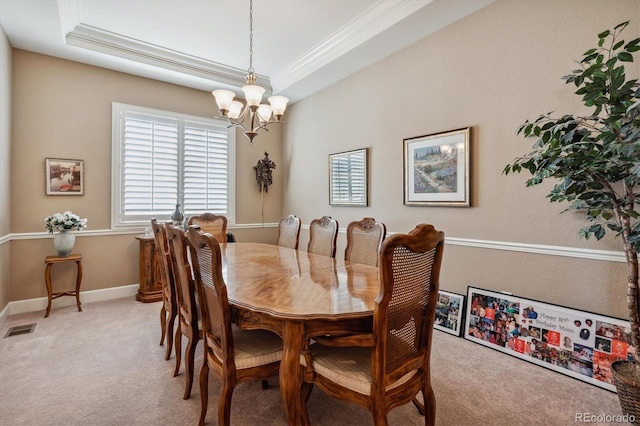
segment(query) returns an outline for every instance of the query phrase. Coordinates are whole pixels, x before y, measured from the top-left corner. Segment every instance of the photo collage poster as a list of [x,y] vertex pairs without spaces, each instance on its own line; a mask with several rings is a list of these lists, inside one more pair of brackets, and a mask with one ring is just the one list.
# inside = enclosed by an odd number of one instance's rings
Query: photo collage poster
[[627,321],[563,307],[555,305],[473,287],[468,287],[466,320],[464,334],[465,339],[502,351],[536,364],[615,392],[615,388],[611,365],[615,360],[633,360],[634,349],[631,345],[630,325]]
[[454,335],[460,337],[463,323],[462,320],[464,301],[464,296],[462,295],[442,290],[439,290],[438,295],[438,299],[436,305],[434,328]]

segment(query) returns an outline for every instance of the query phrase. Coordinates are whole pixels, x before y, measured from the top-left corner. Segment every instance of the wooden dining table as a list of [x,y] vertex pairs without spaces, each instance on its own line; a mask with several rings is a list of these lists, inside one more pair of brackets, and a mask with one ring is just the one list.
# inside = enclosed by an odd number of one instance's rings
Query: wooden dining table
[[223,272],[234,322],[242,328],[271,330],[281,336],[283,341],[283,353],[280,370],[280,387],[284,406],[290,425],[297,425],[306,423],[301,414],[303,375],[300,359],[305,339],[320,335],[360,332],[371,332],[374,303],[379,289],[378,268],[288,248],[266,244],[243,242],[220,244],[224,267]]

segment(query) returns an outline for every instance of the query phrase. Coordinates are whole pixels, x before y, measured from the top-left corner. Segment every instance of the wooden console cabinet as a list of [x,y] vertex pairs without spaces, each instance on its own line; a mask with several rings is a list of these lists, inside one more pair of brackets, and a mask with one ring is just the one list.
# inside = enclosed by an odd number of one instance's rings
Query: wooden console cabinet
[[161,301],[163,296],[162,284],[160,278],[159,262],[157,262],[154,237],[152,236],[139,235],[135,237],[139,242],[139,289],[136,295],[137,300],[145,303]]

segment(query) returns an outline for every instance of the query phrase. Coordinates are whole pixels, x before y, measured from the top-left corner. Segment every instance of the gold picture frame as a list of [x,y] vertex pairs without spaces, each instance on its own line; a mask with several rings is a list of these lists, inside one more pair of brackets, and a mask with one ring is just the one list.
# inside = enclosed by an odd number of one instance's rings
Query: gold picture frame
[[470,153],[470,127],[406,139],[403,140],[404,149],[404,204],[419,206],[445,206],[470,207],[469,163]]

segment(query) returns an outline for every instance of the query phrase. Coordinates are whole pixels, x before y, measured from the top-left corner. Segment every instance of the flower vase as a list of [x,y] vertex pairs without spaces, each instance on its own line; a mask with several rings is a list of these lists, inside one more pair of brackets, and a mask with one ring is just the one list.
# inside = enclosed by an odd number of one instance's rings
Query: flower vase
[[67,230],[63,230],[54,236],[54,245],[59,257],[66,257],[70,255],[73,249],[75,242],[75,234]]

